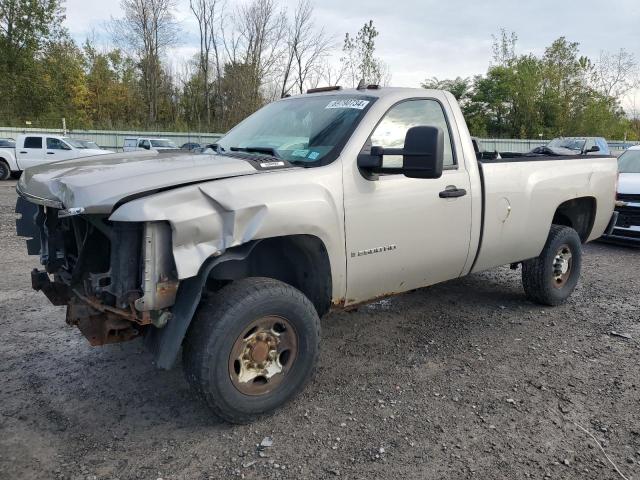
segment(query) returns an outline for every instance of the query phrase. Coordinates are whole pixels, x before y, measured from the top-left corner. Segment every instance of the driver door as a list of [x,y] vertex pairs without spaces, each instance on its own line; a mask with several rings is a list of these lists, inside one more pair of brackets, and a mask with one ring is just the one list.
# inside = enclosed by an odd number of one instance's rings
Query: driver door
[[[376,178],[366,178],[358,169],[355,160],[352,165],[345,162],[344,180],[345,224],[347,264],[347,305],[432,284],[460,276],[468,255],[471,230],[471,197],[469,176],[464,166],[461,145],[455,145],[452,126],[448,122],[441,102],[435,99],[415,99],[401,102],[390,108],[371,134],[368,144],[389,148],[403,148],[406,131],[413,126],[439,126],[445,133],[443,176],[436,179],[419,179],[406,177],[402,174],[381,174]],[[383,167],[402,167],[402,156],[383,156]],[[465,190],[466,194],[453,198],[441,198],[441,192],[454,188]]]
[[50,137],[46,137],[46,157],[44,161],[49,162],[64,160],[70,159],[75,157],[74,150],[70,149],[72,148],[62,140],[58,138]]

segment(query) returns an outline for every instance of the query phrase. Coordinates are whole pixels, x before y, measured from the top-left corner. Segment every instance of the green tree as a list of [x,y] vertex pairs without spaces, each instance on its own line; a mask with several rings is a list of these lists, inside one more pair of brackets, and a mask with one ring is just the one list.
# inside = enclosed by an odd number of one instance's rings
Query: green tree
[[436,77],[431,77],[421,83],[421,87],[427,89],[436,89],[449,91],[462,105],[467,101],[471,92],[471,79],[467,78],[457,77],[454,79],[445,79],[441,80]]
[[28,118],[41,114],[38,104],[34,103],[34,87],[38,90],[38,62],[48,44],[65,34],[61,24],[64,17],[60,0],[1,0],[0,5],[0,72],[0,91],[12,101],[0,103],[0,118],[4,117],[9,122],[19,117]]
[[344,69],[351,84],[354,88],[361,80],[368,84],[388,84],[389,76],[386,65],[380,59],[375,56],[375,40],[378,35],[378,32],[370,19],[357,33],[355,39],[347,32],[343,44],[343,55],[341,59]]
[[[601,87],[602,81],[594,86],[594,65],[590,59],[580,55],[578,44],[561,37],[553,42],[540,58],[531,54],[518,56],[515,52],[516,35],[501,30],[499,36],[494,38],[494,60],[485,75],[476,76],[466,90],[459,79],[447,80],[432,79],[424,82],[423,86],[451,90],[461,101],[462,108],[472,133],[476,135],[521,138],[535,138],[541,134],[546,137],[565,135],[591,135],[622,139],[626,132],[633,132],[632,124],[624,115],[619,103],[620,95],[607,94],[607,90]],[[619,71],[628,71],[630,67],[626,64]],[[598,78],[603,78],[602,66]],[[611,78],[615,80],[618,76],[612,73]]]
[[39,76],[43,84],[43,88],[46,94],[38,98],[38,102],[43,106],[41,115],[47,123],[59,122],[62,117],[66,118],[68,128],[83,128],[86,124],[88,119],[87,112],[89,100],[81,52],[72,40],[63,37],[61,40],[49,45],[43,55],[42,61],[38,64]]
[[89,41],[84,44],[84,66],[86,73],[86,84],[88,100],[87,111],[90,125],[95,128],[109,129],[114,128],[136,128],[144,125],[146,119],[143,98],[138,71],[134,60],[128,57],[120,50],[116,49],[105,52],[99,52]]

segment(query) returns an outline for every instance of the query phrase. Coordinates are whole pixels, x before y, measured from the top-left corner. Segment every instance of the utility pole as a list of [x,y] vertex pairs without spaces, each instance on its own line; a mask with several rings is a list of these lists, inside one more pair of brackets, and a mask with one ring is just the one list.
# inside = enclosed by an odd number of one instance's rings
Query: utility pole
[[66,136],[67,134],[66,124],[66,120],[65,117],[62,117],[62,124],[63,136]]

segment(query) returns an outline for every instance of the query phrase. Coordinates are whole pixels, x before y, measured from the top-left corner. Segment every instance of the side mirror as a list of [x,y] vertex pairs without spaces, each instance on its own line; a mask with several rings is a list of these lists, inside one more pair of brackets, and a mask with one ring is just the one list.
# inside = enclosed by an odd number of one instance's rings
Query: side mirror
[[598,152],[600,151],[600,147],[597,145],[593,145],[589,150],[588,148],[587,153],[592,152]]
[[[403,174],[410,178],[440,178],[443,170],[444,144],[444,133],[440,128],[429,126],[417,126],[409,129],[406,134],[404,148],[385,148],[377,146],[366,146],[358,157],[357,164],[361,171],[367,176],[374,174]],[[403,163],[401,168],[383,166],[383,159],[384,155],[402,156]]]
[[441,128],[428,126],[417,126],[409,129],[406,134],[403,152],[403,171],[404,175],[410,178],[439,178],[442,176],[444,152],[444,134]]
[[143,148],[147,150],[150,150],[150,144],[143,144]]

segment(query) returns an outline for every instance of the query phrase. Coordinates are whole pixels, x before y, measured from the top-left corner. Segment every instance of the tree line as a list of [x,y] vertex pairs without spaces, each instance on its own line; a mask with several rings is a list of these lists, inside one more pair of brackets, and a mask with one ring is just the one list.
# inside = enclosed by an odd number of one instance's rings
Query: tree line
[[486,73],[470,78],[440,79],[433,77],[422,82],[422,87],[450,90],[459,101],[472,134],[482,137],[531,138],[580,135],[633,140],[640,139],[640,112],[625,112],[621,106],[622,98],[639,85],[637,60],[625,48],[613,53],[602,52],[597,60],[593,60],[579,54],[579,44],[560,37],[547,47],[541,56],[516,54],[517,34],[500,30],[499,34],[493,37],[493,60]]
[[27,122],[40,127],[60,127],[62,116],[70,128],[122,129],[136,128],[213,131],[226,131],[267,102],[321,85],[336,84],[355,86],[362,77],[371,83],[388,82],[388,69],[375,54],[375,39],[378,33],[372,22],[368,22],[354,35],[346,32],[341,53],[340,43],[316,23],[310,0],[300,0],[294,11],[288,12],[275,0],[250,0],[233,8],[223,0],[190,0],[189,10],[197,26],[198,54],[176,65],[167,58],[184,33],[174,17],[175,0],[121,0],[121,16],[111,19],[107,27],[113,48],[98,48],[90,38],[79,46],[64,28],[64,9],[61,0],[2,0],[0,8],[0,124],[22,126]]
[[[372,21],[336,40],[316,20],[311,0],[302,0],[289,12],[276,0],[249,0],[234,6],[223,0],[189,0],[189,12],[197,28],[197,54],[179,63],[169,58],[185,33],[175,18],[175,0],[121,0],[121,14],[107,23],[105,30],[111,40],[109,49],[90,38],[78,45],[64,27],[65,14],[63,0],[1,0],[0,5],[0,125],[23,126],[27,123],[42,128],[59,128],[63,116],[69,129],[137,129],[224,132],[269,101],[319,86],[340,84],[353,88],[362,78],[368,83],[389,84],[392,72],[376,54],[377,30]],[[640,138],[640,122],[623,112],[620,99],[637,85],[637,60],[624,49],[614,54],[603,53],[595,62],[579,54],[579,45],[561,36],[540,56],[516,54],[517,35],[501,30],[493,41],[493,58],[486,73],[475,77],[440,80],[436,76],[424,81],[422,87],[448,89],[459,99],[473,135],[522,138],[550,137],[557,135],[601,135],[611,138]]]

